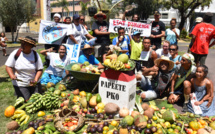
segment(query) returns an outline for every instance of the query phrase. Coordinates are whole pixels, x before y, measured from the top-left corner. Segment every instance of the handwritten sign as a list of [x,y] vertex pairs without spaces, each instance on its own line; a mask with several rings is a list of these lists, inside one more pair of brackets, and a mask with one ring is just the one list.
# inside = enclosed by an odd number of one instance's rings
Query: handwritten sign
[[73,44],[75,45],[67,44],[62,44],[65,45],[67,48],[67,54],[70,58],[71,59],[71,63],[79,62],[78,61],[79,56],[80,52],[80,49],[81,45],[79,44]]
[[49,21],[41,20],[40,27],[38,43],[47,44],[61,44],[66,34],[68,25],[66,24],[57,23]]
[[132,26],[132,30],[131,33],[133,33],[135,31],[139,31],[141,34],[141,36],[149,37],[151,34],[151,24],[144,23],[138,22],[128,21],[116,19],[110,19],[109,26],[109,32],[116,33],[118,33],[118,29],[119,27],[123,27],[125,29],[125,33],[128,34],[131,26]]

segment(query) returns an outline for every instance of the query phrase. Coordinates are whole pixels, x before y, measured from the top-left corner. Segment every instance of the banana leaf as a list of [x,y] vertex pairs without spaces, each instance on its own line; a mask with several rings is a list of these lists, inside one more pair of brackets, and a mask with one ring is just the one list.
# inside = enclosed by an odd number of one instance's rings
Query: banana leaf
[[135,104],[137,108],[141,115],[142,114],[144,113],[144,111],[141,105],[142,104],[142,100],[140,96],[141,95],[136,95],[135,102]]

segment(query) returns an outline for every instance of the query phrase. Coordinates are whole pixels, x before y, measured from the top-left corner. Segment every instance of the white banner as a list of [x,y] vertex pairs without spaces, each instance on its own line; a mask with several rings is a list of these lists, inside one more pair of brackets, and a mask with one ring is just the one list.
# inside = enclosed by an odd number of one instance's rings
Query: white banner
[[41,20],[40,27],[38,43],[45,44],[61,44],[63,39],[64,39],[65,36],[67,31],[67,27],[70,25],[65,24],[57,23],[50,21]]
[[125,28],[125,34],[128,34],[130,29],[130,26],[132,26],[132,30],[131,33],[133,34],[134,31],[139,31],[141,34],[141,36],[149,37],[151,34],[151,24],[144,23],[138,22],[128,21],[117,19],[110,19],[109,26],[109,32],[114,33],[118,33],[118,27],[122,27]]
[[79,44],[72,44],[74,45],[68,44],[62,44],[65,45],[67,48],[67,56],[69,56],[71,60],[71,63],[78,62],[79,55],[80,53],[80,49],[81,45]]

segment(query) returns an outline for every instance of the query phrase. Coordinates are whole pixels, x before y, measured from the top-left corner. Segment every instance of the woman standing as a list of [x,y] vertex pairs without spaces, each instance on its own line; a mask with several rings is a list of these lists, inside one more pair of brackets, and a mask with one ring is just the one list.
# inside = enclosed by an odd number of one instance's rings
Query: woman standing
[[6,53],[6,47],[7,45],[5,41],[9,41],[8,40],[5,36],[5,33],[3,31],[1,34],[0,41],[1,39],[1,44],[3,52],[3,56],[8,56]]
[[167,29],[166,30],[165,35],[166,41],[167,39],[170,43],[170,45],[175,44],[177,45],[177,39],[181,39],[180,38],[179,34],[180,36],[180,30],[179,29],[175,27],[177,22],[176,23],[176,19],[172,19],[170,22],[171,27]]
[[32,48],[36,46],[36,40],[28,36],[24,37],[26,38],[18,38],[21,42],[21,48],[14,50],[10,55],[5,64],[6,66],[6,70],[12,80],[12,81],[17,97],[22,97],[26,100],[28,100],[32,94],[33,94],[40,91],[41,86],[39,80],[42,74],[43,67],[42,62],[40,57]]
[[79,23],[83,25],[84,26],[87,31],[88,29],[88,28],[85,22],[85,17],[82,15],[80,15],[80,18]]

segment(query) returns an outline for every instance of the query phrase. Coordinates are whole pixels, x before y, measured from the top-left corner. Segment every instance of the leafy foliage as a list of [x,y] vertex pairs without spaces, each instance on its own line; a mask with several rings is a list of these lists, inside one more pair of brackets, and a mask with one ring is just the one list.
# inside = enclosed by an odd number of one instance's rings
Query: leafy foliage
[[86,14],[87,16],[87,11],[88,7],[86,6],[90,3],[89,2],[83,3],[85,2],[80,1],[81,10],[80,13],[85,16]]
[[[36,5],[34,0],[9,0],[11,1],[5,0],[0,0],[0,15],[1,21],[4,27],[8,27],[11,29],[12,39],[13,43],[14,41],[14,33],[16,30],[17,26],[18,26],[26,22],[30,22],[30,21],[34,20],[34,18],[33,14],[35,13]],[[16,38],[17,40],[18,35],[18,31],[17,33],[17,37]]]

